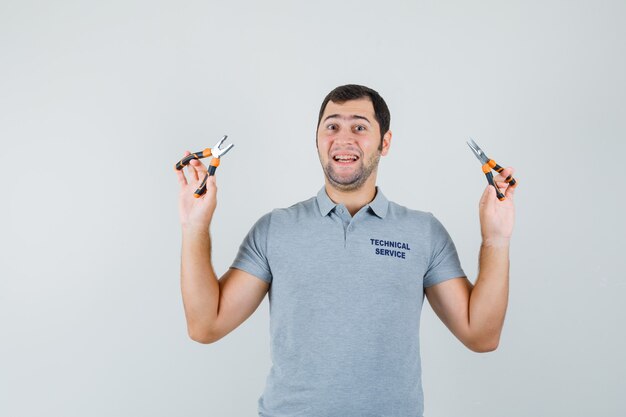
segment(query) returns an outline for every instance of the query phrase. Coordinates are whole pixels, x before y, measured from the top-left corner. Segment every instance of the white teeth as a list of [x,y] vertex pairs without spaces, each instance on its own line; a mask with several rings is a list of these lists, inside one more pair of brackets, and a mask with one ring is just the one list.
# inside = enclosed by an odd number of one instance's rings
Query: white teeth
[[356,160],[357,158],[357,156],[353,155],[338,155],[334,156],[335,161],[336,160],[346,161],[351,160]]

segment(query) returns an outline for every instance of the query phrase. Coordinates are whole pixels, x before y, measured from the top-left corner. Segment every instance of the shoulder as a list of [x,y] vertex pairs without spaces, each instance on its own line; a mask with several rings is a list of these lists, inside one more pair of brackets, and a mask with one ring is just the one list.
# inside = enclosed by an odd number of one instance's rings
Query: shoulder
[[388,213],[386,219],[394,226],[398,228],[404,229],[428,238],[441,233],[442,225],[433,213],[426,211],[414,209],[402,205],[395,202],[389,201]]
[[438,247],[444,245],[451,241],[450,236],[445,227],[433,213],[419,210],[411,209],[399,204],[390,201],[388,211],[390,220],[398,227],[420,236],[434,247]]
[[278,225],[299,222],[316,214],[320,215],[315,196],[311,198],[298,202],[288,207],[274,209],[263,216],[267,216],[268,221],[274,225]]
[[429,212],[413,209],[409,208],[405,206],[389,200],[388,215],[391,220],[403,221],[416,222],[420,223],[429,224],[434,218],[433,214]]

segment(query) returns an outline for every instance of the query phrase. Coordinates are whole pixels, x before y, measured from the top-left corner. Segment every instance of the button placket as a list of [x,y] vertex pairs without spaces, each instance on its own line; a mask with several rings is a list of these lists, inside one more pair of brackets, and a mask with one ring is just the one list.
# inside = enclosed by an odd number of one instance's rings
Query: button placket
[[347,228],[352,218],[344,207],[340,205],[337,205],[336,208],[336,213],[335,213],[339,219],[342,227],[343,232],[344,244],[344,248],[346,247],[347,235]]
[[342,220],[343,220],[342,227],[343,225],[344,235],[344,248],[348,247],[347,246],[347,237],[350,220],[344,217]]
[[350,222],[347,222],[345,230],[346,230],[346,242],[345,246],[347,247],[348,239],[349,235],[353,235],[355,228],[355,224],[358,220],[357,218],[358,214],[358,212],[354,217],[350,218]]

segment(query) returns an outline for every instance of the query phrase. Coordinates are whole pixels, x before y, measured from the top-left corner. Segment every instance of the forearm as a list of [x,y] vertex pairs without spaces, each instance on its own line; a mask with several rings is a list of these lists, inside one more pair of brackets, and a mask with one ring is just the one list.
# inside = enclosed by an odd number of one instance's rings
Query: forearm
[[479,257],[479,272],[478,277],[470,295],[469,312],[469,324],[473,342],[477,347],[487,350],[492,350],[497,347],[504,322],[508,302],[509,282],[509,241],[493,243],[485,242],[481,245]]
[[189,335],[193,340],[202,341],[210,337],[209,332],[217,317],[219,298],[219,283],[211,262],[211,241],[208,229],[205,230],[183,226],[182,241],[181,270],[181,289]]

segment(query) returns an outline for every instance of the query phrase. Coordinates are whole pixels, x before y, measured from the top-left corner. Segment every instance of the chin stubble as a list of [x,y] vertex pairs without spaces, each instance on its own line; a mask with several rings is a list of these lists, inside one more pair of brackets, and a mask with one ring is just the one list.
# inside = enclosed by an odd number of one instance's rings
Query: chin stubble
[[376,152],[369,160],[367,164],[364,164],[362,160],[360,160],[360,165],[352,175],[346,179],[342,179],[340,175],[337,174],[333,168],[331,160],[324,168],[325,174],[331,183],[338,189],[344,191],[352,191],[360,188],[376,168],[380,158],[380,154]]

